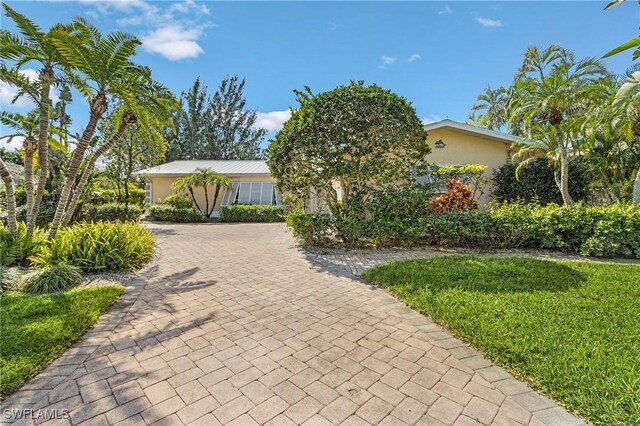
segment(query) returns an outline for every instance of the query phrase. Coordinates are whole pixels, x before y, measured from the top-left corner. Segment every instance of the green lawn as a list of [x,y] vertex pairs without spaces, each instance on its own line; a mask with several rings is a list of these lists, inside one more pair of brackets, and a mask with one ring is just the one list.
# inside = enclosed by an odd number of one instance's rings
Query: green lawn
[[41,371],[77,340],[115,301],[124,291],[123,286],[109,286],[92,288],[76,289],[64,292],[32,296],[15,293],[0,296],[0,397],[5,397],[16,390],[29,379]]
[[568,408],[596,424],[617,425],[640,424],[640,266],[571,261],[552,261],[527,258],[504,258],[453,256],[398,262],[372,269],[364,274],[365,278],[387,289],[411,306],[430,315],[434,320],[446,326],[456,335],[468,341],[495,362],[508,368],[515,376],[528,381],[531,386],[560,401]]

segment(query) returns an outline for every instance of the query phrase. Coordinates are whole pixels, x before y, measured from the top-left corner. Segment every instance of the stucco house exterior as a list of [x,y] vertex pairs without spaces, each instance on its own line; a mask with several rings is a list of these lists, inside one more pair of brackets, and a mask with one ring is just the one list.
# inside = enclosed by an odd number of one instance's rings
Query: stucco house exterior
[[[232,189],[224,191],[219,197],[212,216],[217,217],[223,206],[234,203],[280,205],[281,201],[280,194],[276,193],[273,180],[265,161],[255,160],[186,160],[171,162],[137,172],[137,174],[145,177],[146,205],[153,204],[176,192],[171,186],[177,178],[191,174],[198,168],[208,168],[229,178],[232,183]],[[198,187],[194,192],[198,205],[205,205],[204,190]]]
[[[220,195],[212,216],[218,216],[223,206],[234,203],[253,204],[281,204],[281,197],[275,189],[274,180],[265,161],[259,160],[188,160],[171,162],[137,172],[146,178],[146,190],[147,204],[153,204],[174,193],[172,185],[177,178],[193,173],[197,168],[208,168],[229,178],[234,186]],[[431,152],[424,161],[441,166],[448,165],[460,165],[470,163],[487,165],[486,175],[491,178],[496,169],[509,162],[513,154],[512,143],[518,141],[518,137],[479,127],[446,119],[425,125]],[[204,206],[204,190],[198,189],[195,194],[199,204]],[[312,197],[309,208],[314,211],[321,203]],[[481,205],[491,200],[490,192],[478,200]],[[336,185],[336,190],[340,195],[340,188]]]
[[[431,148],[431,152],[426,160],[439,166],[470,164],[481,164],[487,166],[486,176],[492,178],[495,170],[510,162],[514,152],[512,144],[520,140],[519,137],[504,133],[447,119],[424,125],[427,132],[427,141]],[[492,199],[490,191],[477,201],[481,204],[485,204]]]

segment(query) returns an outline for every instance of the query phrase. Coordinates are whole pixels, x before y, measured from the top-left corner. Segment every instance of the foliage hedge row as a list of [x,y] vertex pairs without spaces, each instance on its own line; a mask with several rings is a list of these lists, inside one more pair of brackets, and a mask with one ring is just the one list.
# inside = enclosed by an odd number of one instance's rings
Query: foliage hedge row
[[[120,197],[118,191],[110,189],[101,189],[90,194],[87,201],[91,204],[95,205],[99,205],[123,202],[124,191],[123,189]],[[145,204],[145,192],[143,189],[139,188],[132,184],[129,185],[129,203],[141,206]]]
[[143,208],[137,205],[129,205],[117,203],[107,203],[109,204],[97,205],[90,205],[85,208],[85,219],[89,221],[137,221],[143,212]]
[[[494,196],[498,202],[507,201],[512,202],[520,200],[528,202],[535,202],[545,205],[552,203],[562,204],[562,197],[554,178],[554,172],[545,158],[539,158],[522,165],[516,178],[517,165],[510,163],[502,166],[494,172]],[[572,160],[569,166],[569,192],[575,201],[585,200],[587,196],[588,180],[588,172],[583,163],[578,160]]]
[[281,206],[269,205],[248,205],[237,204],[225,206],[221,211],[220,220],[224,222],[282,222],[285,218],[283,209]]
[[[288,225],[293,229],[294,235],[307,244],[326,245],[335,242],[335,236],[341,236],[343,242],[353,245],[372,243],[378,245],[417,245],[421,244],[451,247],[552,249],[587,256],[640,258],[640,206],[622,203],[603,207],[587,207],[581,204],[570,207],[552,204],[545,206],[519,203],[492,206],[489,210],[414,217],[404,223],[402,219],[388,220],[364,220],[319,214],[306,214],[298,211],[290,213],[287,218]],[[345,237],[345,231],[350,233]]]
[[149,216],[152,220],[174,222],[188,223],[201,222],[205,220],[201,212],[192,207],[184,208],[177,208],[169,205],[155,204],[149,208]]

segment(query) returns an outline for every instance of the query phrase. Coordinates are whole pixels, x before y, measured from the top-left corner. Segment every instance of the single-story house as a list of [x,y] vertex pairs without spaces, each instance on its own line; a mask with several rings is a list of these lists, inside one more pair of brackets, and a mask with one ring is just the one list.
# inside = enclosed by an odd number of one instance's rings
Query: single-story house
[[[512,144],[519,141],[519,137],[504,133],[447,119],[427,124],[424,127],[427,132],[427,140],[432,152],[428,155],[428,161],[439,166],[470,164],[481,164],[487,166],[486,176],[492,179],[495,170],[510,162],[514,152]],[[478,202],[484,204],[491,200],[490,190],[489,194],[485,194]]]
[[[138,172],[137,174],[145,177],[146,181],[145,189],[147,205],[155,203],[176,192],[172,187],[177,178],[191,174],[198,168],[207,168],[229,178],[232,183],[232,188],[220,194],[212,216],[217,217],[223,206],[235,203],[250,204],[281,205],[281,197],[275,190],[273,179],[265,161],[255,160],[184,160],[167,163]],[[202,208],[205,204],[205,196],[203,188],[198,188],[193,191],[198,203]],[[209,201],[212,202],[212,194],[209,190]]]
[[[255,160],[194,160],[190,161],[175,161],[147,169],[137,173],[146,177],[146,188],[147,204],[155,203],[174,193],[172,185],[177,178],[191,174],[198,168],[208,168],[229,178],[233,184],[232,189],[224,192],[219,198],[213,215],[217,216],[223,206],[235,203],[258,204],[281,204],[281,199],[274,186],[274,181],[265,161]],[[470,163],[487,165],[487,176],[491,178],[495,170],[510,161],[513,154],[512,143],[518,141],[518,137],[479,127],[446,119],[425,125],[428,141],[431,147],[431,152],[425,160],[436,165],[460,165]],[[199,205],[204,206],[204,190],[198,189],[195,194]],[[490,194],[485,194],[479,201],[482,205],[491,199]],[[311,209],[318,207],[317,200],[311,200]]]

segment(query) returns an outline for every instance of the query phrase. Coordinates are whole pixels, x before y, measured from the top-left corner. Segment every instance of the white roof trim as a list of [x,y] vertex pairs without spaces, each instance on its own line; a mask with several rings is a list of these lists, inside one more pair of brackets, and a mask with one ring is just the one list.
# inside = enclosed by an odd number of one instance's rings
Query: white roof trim
[[424,129],[427,131],[443,128],[449,128],[460,131],[465,133],[483,136],[487,138],[502,142],[506,144],[509,144],[523,140],[516,136],[505,133],[463,123],[448,119],[438,121],[424,125]]

